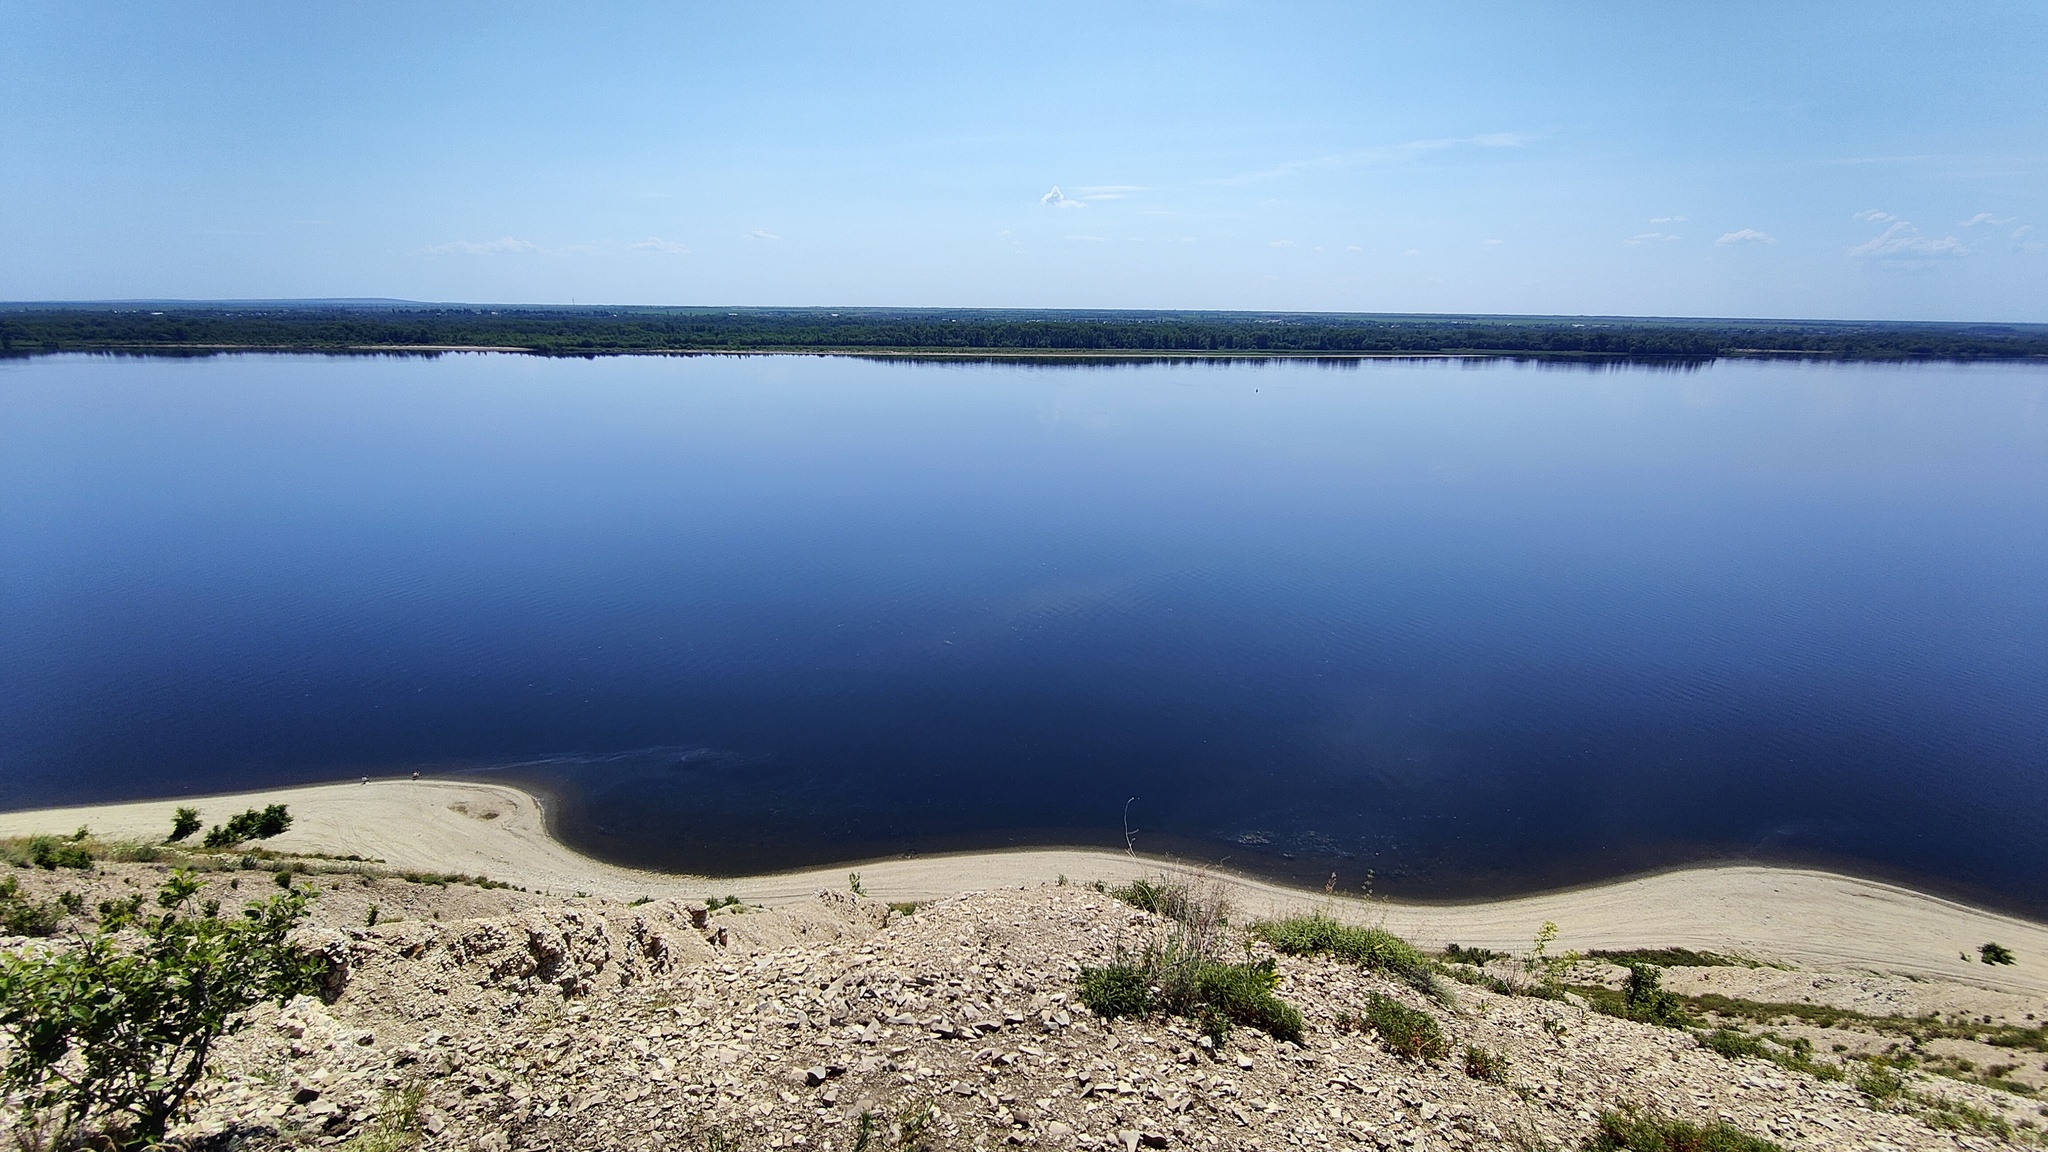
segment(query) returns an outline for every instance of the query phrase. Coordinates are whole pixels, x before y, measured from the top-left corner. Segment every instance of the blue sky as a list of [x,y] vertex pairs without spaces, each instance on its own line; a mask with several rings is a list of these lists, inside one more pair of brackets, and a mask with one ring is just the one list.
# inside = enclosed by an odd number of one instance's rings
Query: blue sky
[[0,3],[0,299],[374,297],[501,302],[1208,308],[2048,320],[2048,4],[1249,4],[1219,3],[482,5]]

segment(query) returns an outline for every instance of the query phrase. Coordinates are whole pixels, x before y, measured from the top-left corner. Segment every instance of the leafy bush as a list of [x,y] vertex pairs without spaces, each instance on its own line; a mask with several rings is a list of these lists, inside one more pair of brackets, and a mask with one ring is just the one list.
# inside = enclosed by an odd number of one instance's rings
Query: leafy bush
[[1748,1134],[1720,1120],[1705,1127],[1682,1120],[1635,1112],[1605,1111],[1600,1115],[1595,1133],[1582,1144],[1586,1152],[1785,1152],[1779,1144]]
[[0,879],[0,936],[21,936],[44,937],[55,933],[69,902],[30,901],[21,896],[19,883],[13,876]]
[[1412,1008],[1391,997],[1372,992],[1369,996],[1363,1023],[1378,1033],[1382,1045],[1395,1054],[1409,1060],[1426,1062],[1449,1057],[1450,1045],[1436,1020],[1426,1012]]
[[1700,1038],[1702,1045],[1715,1052],[1730,1059],[1745,1058],[1765,1058],[1767,1049],[1761,1039],[1738,1030],[1723,1027]]
[[1078,988],[1083,1005],[1105,1019],[1163,1013],[1191,1019],[1216,1042],[1224,1041],[1234,1024],[1258,1028],[1277,1039],[1299,1041],[1305,1024],[1299,1012],[1273,994],[1279,976],[1271,958],[1253,962],[1225,963],[1171,946],[1151,949],[1136,960],[1121,959],[1103,967],[1083,967]]
[[200,829],[202,825],[198,810],[191,807],[180,807],[175,810],[171,832],[166,839],[167,844],[182,841]]
[[1451,962],[1482,966],[1497,960],[1509,959],[1508,954],[1484,948],[1465,948],[1455,943],[1448,943],[1444,949],[1444,957]]
[[202,842],[206,848],[232,848],[252,839],[268,839],[288,830],[292,822],[286,805],[272,804],[261,810],[249,809],[230,818],[225,825],[217,825],[208,831]]
[[1346,925],[1320,912],[1258,923],[1252,931],[1284,954],[1328,954],[1372,970],[1387,972],[1431,996],[1441,995],[1434,966],[1420,950],[1397,936],[1378,928]]
[[1986,964],[1993,965],[2011,965],[2016,963],[2015,954],[2009,949],[1994,942],[1987,942],[1979,947],[1981,961]]
[[1468,1077],[1498,1084],[1505,1084],[1508,1064],[1507,1056],[1482,1047],[1468,1046],[1464,1051],[1464,1071]]
[[93,867],[93,857],[90,847],[81,841],[74,839],[61,839],[54,836],[41,835],[29,837],[26,847],[27,862],[46,870],[53,870],[60,867],[84,870]]
[[[189,872],[174,872],[157,894],[156,914],[103,918],[96,935],[63,952],[0,956],[0,1030],[11,1042],[0,1080],[32,1113],[57,1108],[67,1129],[98,1129],[116,1146],[160,1143],[169,1124],[179,1115],[218,1038],[246,1026],[248,1010],[263,1001],[281,1002],[316,987],[317,963],[287,944],[287,936],[303,917],[310,892],[296,889],[249,906],[239,919],[220,919],[215,904],[194,915],[191,906],[200,886]],[[136,939],[118,936],[124,925],[135,928]]]
[[1661,989],[1659,968],[1652,964],[1636,963],[1628,966],[1630,973],[1625,991],[1625,1016],[1635,1021],[1673,1028],[1687,1027],[1693,1022],[1677,995]]

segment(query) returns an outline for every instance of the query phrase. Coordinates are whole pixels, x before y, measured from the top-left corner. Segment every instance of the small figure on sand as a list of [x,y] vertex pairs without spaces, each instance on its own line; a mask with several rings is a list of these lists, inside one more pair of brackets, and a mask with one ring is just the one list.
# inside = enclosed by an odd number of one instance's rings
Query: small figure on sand
[[366,786],[370,782],[368,776],[361,777],[361,785]]
[[420,777],[420,773],[415,769],[411,774],[411,780],[416,783]]

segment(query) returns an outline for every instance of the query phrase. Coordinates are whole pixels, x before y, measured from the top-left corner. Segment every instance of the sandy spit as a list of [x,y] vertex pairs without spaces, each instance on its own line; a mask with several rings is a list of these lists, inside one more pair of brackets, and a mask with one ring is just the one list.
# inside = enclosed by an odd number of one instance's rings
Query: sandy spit
[[[1323,895],[1211,869],[1202,876],[1227,888],[1235,907],[1255,916],[1322,906],[1353,922],[1378,923],[1429,948],[1449,943],[1523,951],[1546,919],[1562,929],[1556,949],[1683,946],[1821,969],[1879,972],[1953,981],[2020,994],[2048,995],[2048,926],[1880,882],[1810,869],[1743,865],[1678,870],[1591,887],[1470,904],[1438,905]],[[720,879],[620,868],[579,854],[550,837],[537,799],[514,787],[463,780],[376,780],[237,794],[0,813],[0,836],[69,832],[82,825],[107,838],[155,839],[165,834],[177,805],[196,805],[209,825],[247,807],[287,803],[295,819],[293,829],[265,845],[282,852],[369,857],[399,869],[480,875],[550,894],[665,898],[736,894],[751,902],[775,906],[848,885],[847,867]],[[1176,862],[1097,850],[1041,849],[890,859],[857,866],[867,894],[892,901],[925,901],[965,891],[1040,884],[1065,876],[1078,883],[1178,871]],[[1995,968],[1976,962],[1976,947],[1994,940],[2017,952],[2019,963]]]

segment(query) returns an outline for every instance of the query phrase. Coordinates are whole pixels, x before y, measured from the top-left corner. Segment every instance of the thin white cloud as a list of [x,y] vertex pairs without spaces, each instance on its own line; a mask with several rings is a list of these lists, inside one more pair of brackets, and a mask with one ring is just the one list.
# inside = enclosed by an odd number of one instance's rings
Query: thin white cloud
[[1870,209],[1855,213],[1853,218],[1869,222],[1891,222],[1900,219],[1896,215],[1876,209]]
[[1092,186],[1079,188],[1074,198],[1086,202],[1124,199],[1147,190],[1142,186],[1116,185]]
[[1777,244],[1776,238],[1757,229],[1745,228],[1740,230],[1723,234],[1716,242],[1718,246],[1733,246],[1753,244]]
[[1969,219],[1961,222],[1959,226],[1967,228],[1982,225],[2000,227],[2014,223],[2015,218],[2009,217],[1997,217],[1990,213],[1978,213]]
[[1659,243],[1679,240],[1681,237],[1676,235],[1658,232],[1642,233],[1629,238],[1624,242],[1632,246],[1650,243]]
[[1411,248],[1404,251],[1402,255],[1411,257],[1422,255],[1421,250],[1415,248]]
[[1143,186],[1125,185],[1092,186],[1077,188],[1076,193],[1068,195],[1056,183],[1047,193],[1040,197],[1041,204],[1064,209],[1075,209],[1084,208],[1094,202],[1123,200],[1146,190]]
[[1916,261],[1931,258],[1969,255],[1970,248],[1955,237],[1926,237],[1911,222],[1891,217],[1889,225],[1883,233],[1850,250],[1852,256],[1875,259]]
[[781,241],[784,237],[762,229],[756,228],[747,233],[745,238],[772,241]]
[[1483,241],[1484,246],[1496,246],[1504,244],[1503,240],[1496,238],[1490,238]]
[[1364,251],[1362,247],[1354,244],[1354,245],[1346,245],[1346,251],[1355,253]]
[[1277,239],[1269,242],[1269,247],[1278,248],[1293,248],[1299,246],[1292,241],[1284,239]]
[[1500,149],[1525,147],[1541,139],[1537,134],[1516,132],[1495,132],[1463,137],[1412,140],[1393,146],[1336,153],[1279,164],[1271,168],[1205,181],[1203,183],[1233,185],[1268,181],[1301,172],[1412,160],[1422,155],[1462,148]]
[[1651,218],[1648,222],[1654,225],[1659,225],[1675,223],[1688,222],[1688,217],[1682,215],[1664,216],[1663,217]]
[[424,252],[434,255],[484,255],[522,253],[539,251],[539,246],[510,236],[506,236],[496,240],[484,242],[456,241],[427,247]]
[[658,237],[650,237],[633,243],[629,247],[634,250],[653,251],[678,255],[687,255],[690,249],[683,243],[671,241]]
[[1075,241],[1095,243],[1107,243],[1111,242],[1109,238],[1101,236],[1076,234],[1077,235],[1068,235],[1063,238],[1070,241]]

